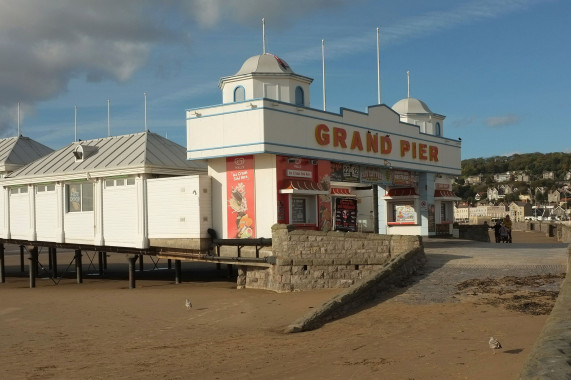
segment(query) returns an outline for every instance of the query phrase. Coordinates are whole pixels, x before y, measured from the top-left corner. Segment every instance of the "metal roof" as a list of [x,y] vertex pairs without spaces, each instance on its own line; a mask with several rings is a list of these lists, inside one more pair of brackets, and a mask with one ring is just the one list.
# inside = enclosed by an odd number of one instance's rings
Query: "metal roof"
[[27,137],[21,136],[0,139],[0,172],[9,172],[15,170],[52,152],[52,149]]
[[[88,178],[141,173],[172,175],[185,175],[197,173],[203,173],[207,171],[207,165],[205,161],[186,161],[186,148],[152,132],[140,133],[75,142],[17,170],[6,177],[5,182],[12,183],[19,183],[23,180],[33,178],[37,181],[52,181],[79,178]],[[85,154],[81,160],[76,159],[74,152],[80,147]]]

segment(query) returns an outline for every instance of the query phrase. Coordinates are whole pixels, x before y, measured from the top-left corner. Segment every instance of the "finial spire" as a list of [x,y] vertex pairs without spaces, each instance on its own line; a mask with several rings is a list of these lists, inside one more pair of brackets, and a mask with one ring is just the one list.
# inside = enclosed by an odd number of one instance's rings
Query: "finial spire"
[[378,104],[381,104],[381,87],[380,66],[380,29],[381,28],[377,27],[377,63],[378,89]]
[[262,22],[263,46],[263,54],[267,53],[266,52],[266,43],[265,26],[265,18],[262,18]]
[[407,71],[407,97],[410,98],[410,71]]

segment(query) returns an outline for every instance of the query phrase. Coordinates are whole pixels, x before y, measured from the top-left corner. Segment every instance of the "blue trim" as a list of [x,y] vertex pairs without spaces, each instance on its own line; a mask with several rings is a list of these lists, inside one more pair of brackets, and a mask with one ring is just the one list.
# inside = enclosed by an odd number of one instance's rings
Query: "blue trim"
[[[191,150],[187,150],[187,153],[209,151],[213,151],[221,149],[235,148],[240,147],[249,146],[266,145],[284,147],[298,149],[302,149],[340,155],[344,156],[357,157],[369,159],[375,159],[375,156],[355,154],[354,153],[338,152],[334,152],[324,149],[306,148],[284,144],[265,142],[257,142],[259,143],[240,144],[221,147]],[[452,167],[406,161],[383,156],[378,156],[380,157],[377,159],[388,160],[392,163],[396,162],[408,165],[417,165],[438,168],[454,170],[458,171],[460,174],[461,169]],[[263,150],[256,153],[250,152],[246,154],[255,154],[266,153],[291,156],[293,154],[276,151]],[[307,156],[303,155],[302,157],[320,159],[324,160],[337,161],[321,157]],[[213,156],[206,158],[196,158],[201,160],[206,159],[220,157],[225,157],[225,155],[220,155],[218,156]],[[414,170],[405,168],[404,170]],[[362,163],[358,164],[367,165]],[[378,166],[384,166],[382,165],[376,165]]]

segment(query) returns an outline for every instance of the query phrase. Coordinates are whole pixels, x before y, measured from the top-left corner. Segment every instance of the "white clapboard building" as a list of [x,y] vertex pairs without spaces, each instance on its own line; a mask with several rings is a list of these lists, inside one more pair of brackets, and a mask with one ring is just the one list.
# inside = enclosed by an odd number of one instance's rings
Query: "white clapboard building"
[[45,151],[42,157],[8,174],[1,180],[0,223],[0,238],[14,242],[55,243],[84,245],[88,246],[127,247],[143,249],[158,244],[165,247],[176,246],[200,249],[208,235],[207,230],[211,225],[211,201],[210,180],[206,173],[206,164],[201,161],[186,161],[185,148],[154,133],[144,132],[134,134],[74,142],[56,151]]

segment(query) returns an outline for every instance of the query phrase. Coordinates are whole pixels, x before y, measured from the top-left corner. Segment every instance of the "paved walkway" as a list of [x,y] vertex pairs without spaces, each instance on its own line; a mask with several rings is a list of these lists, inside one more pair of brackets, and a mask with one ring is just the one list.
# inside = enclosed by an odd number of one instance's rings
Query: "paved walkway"
[[[392,298],[387,302],[399,302],[420,304],[433,303],[458,302],[456,285],[461,282],[472,279],[499,278],[510,276],[524,277],[535,275],[566,273],[567,267],[567,244],[553,242],[501,244],[452,239],[424,239],[425,251],[428,261],[422,272],[413,278],[414,282],[406,291]],[[560,281],[542,287],[541,289],[559,291]],[[533,234],[524,239],[520,237],[519,241],[533,241]],[[537,241],[550,241],[538,236]],[[518,240],[514,235],[514,242]]]

